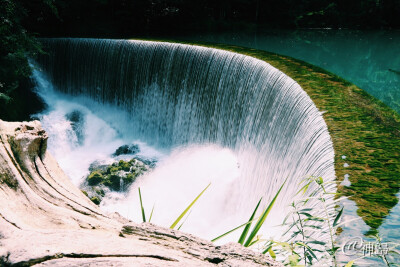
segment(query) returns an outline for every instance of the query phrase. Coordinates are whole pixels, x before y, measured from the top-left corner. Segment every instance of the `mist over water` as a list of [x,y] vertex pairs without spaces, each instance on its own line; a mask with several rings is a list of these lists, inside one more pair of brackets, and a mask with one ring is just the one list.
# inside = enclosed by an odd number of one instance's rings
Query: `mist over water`
[[[88,98],[84,97],[72,97],[55,91],[53,86],[47,79],[44,74],[37,70],[34,70],[33,77],[36,83],[36,91],[45,102],[47,106],[46,110],[39,114],[33,115],[41,121],[42,125],[49,135],[48,144],[48,149],[57,160],[62,168],[77,186],[81,185],[84,179],[89,173],[89,168],[92,163],[98,161],[106,164],[110,164],[116,160],[111,156],[119,146],[132,143],[139,145],[141,151],[136,155],[148,159],[162,159],[165,155],[165,151],[161,151],[154,148],[119,131],[109,114],[117,114],[122,124],[124,121],[124,111],[105,105],[99,104]],[[78,121],[74,120],[71,116],[79,117]]]
[[[129,143],[139,143],[147,157],[158,159],[156,169],[138,179],[127,194],[115,193],[108,195],[101,205],[103,209],[118,212],[137,221],[141,221],[137,187],[141,187],[148,217],[154,204],[154,222],[168,227],[196,196],[211,182],[211,186],[196,204],[182,229],[208,238],[212,238],[246,221],[260,198],[266,203],[273,197],[287,177],[288,181],[270,215],[269,226],[281,223],[285,215],[284,210],[291,201],[301,179],[311,175],[324,177],[325,181],[334,180],[333,153],[332,142],[321,114],[304,91],[291,79],[265,62],[234,53],[208,48],[176,44],[136,41],[79,39],[47,39],[43,41],[50,54],[39,58],[37,64],[43,72],[35,72],[39,92],[50,107],[40,117],[45,129],[50,133],[49,148],[74,182],[79,184],[93,161],[100,160],[107,161],[118,146]],[[279,230],[275,231],[270,227],[269,235],[279,234]]]
[[[243,223],[242,219],[232,206],[226,205],[229,198],[233,198],[232,189],[240,175],[240,170],[235,154],[229,149],[210,144],[184,147],[175,150],[168,156],[161,160],[153,171],[142,176],[135,181],[127,195],[122,195],[117,193],[111,194],[101,203],[102,208],[111,211],[117,211],[121,214],[138,222],[142,221],[139,202],[138,187],[140,187],[146,214],[148,220],[154,206],[154,210],[151,221],[156,224],[169,227],[182,212],[210,182],[210,186],[196,203],[191,211],[179,225],[183,222],[182,230],[210,239],[214,238],[225,232],[230,228]],[[236,238],[236,234],[228,239]]]

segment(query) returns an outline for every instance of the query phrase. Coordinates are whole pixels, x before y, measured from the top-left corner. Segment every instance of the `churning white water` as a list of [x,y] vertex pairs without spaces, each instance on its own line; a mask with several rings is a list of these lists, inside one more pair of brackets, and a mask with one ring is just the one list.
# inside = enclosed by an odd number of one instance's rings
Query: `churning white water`
[[[138,178],[127,193],[111,192],[106,195],[101,204],[102,209],[112,212],[118,212],[122,215],[137,222],[142,220],[141,210],[139,202],[138,190],[140,186],[148,220],[153,208],[152,222],[164,226],[169,226],[207,185],[211,184],[184,221],[183,230],[211,239],[228,230],[229,228],[243,223],[238,215],[224,203],[226,199],[232,197],[232,187],[240,176],[240,166],[237,158],[232,150],[213,144],[182,146],[169,151],[160,151],[117,131],[102,115],[105,109],[107,114],[112,113],[116,114],[125,112],[114,108],[99,105],[91,100],[83,97],[71,97],[55,92],[52,86],[39,71],[35,70],[33,76],[37,86],[37,92],[47,104],[47,109],[37,116],[49,135],[48,148],[63,169],[76,185],[80,186],[89,173],[88,169],[93,162],[99,162],[111,164],[116,159],[111,156],[119,146],[128,143],[134,143],[140,146],[140,151],[136,156],[157,160],[157,167],[152,171]],[[79,118],[75,130],[69,114],[76,114]],[[237,236],[233,234],[229,239]]]
[[127,197],[123,197],[119,194],[111,194],[102,202],[102,207],[110,211],[117,211],[135,221],[142,221],[137,187],[140,187],[146,214],[148,219],[154,206],[153,216],[151,221],[157,224],[169,227],[180,214],[207,185],[212,183],[199,200],[195,204],[181,229],[185,231],[199,235],[205,238],[211,239],[242,223],[237,216],[226,204],[226,199],[232,197],[232,188],[240,176],[240,168],[236,157],[231,150],[214,145],[202,145],[185,147],[174,150],[169,156],[160,161],[157,167],[151,172],[139,178],[132,187]]
[[90,165],[96,161],[110,164],[115,161],[111,156],[116,150],[120,146],[125,144],[134,143],[140,146],[140,152],[137,154],[147,159],[159,159],[165,156],[163,152],[149,146],[145,143],[135,139],[130,136],[126,137],[123,133],[118,130],[118,123],[113,120],[114,116],[109,114],[118,114],[120,122],[124,123],[124,116],[128,116],[121,110],[105,105],[100,105],[87,97],[71,97],[55,91],[53,86],[46,78],[44,74],[37,69],[33,70],[33,78],[36,83],[36,91],[48,107],[43,112],[34,116],[40,119],[43,127],[47,131],[49,136],[48,143],[48,149],[57,160],[59,164],[76,185],[79,186],[88,174]]
[[[154,206],[153,222],[169,226],[191,201],[211,182],[211,186],[194,206],[182,229],[210,238],[229,230],[247,220],[259,199],[263,196],[263,206],[269,202],[286,178],[287,183],[280,195],[268,219],[270,226],[281,223],[285,215],[285,209],[292,200],[302,178],[312,175],[324,177],[325,182],[334,180],[333,147],[327,128],[322,116],[306,93],[291,79],[265,62],[246,56],[215,49],[177,44],[137,41],[80,39],[45,39],[44,43],[50,54],[41,56],[36,64],[42,69],[42,73],[35,72],[41,94],[49,105],[49,109],[40,116],[45,128],[51,135],[49,147],[66,171],[77,184],[86,173],[90,164],[96,160],[110,161],[110,156],[120,144],[140,142],[142,152],[148,150],[146,157],[158,159],[156,168],[136,181],[127,195],[116,193],[108,195],[101,205],[104,209],[118,212],[137,221],[141,220],[137,188],[141,186],[147,217]],[[274,227],[263,233],[268,237],[279,233]]]

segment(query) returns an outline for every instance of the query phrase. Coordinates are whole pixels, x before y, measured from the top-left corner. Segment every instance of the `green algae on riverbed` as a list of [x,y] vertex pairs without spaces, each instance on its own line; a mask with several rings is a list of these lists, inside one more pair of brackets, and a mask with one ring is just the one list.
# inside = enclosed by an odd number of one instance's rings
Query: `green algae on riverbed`
[[[335,151],[335,169],[338,182],[342,182],[347,173],[352,184],[348,187],[338,185],[338,191],[356,202],[358,208],[357,212],[371,228],[370,232],[374,232],[382,223],[384,218],[398,202],[396,195],[400,188],[400,115],[375,98],[353,84],[323,69],[302,61],[293,58],[259,50],[229,45],[200,42],[183,42],[178,43],[197,45],[226,50],[250,56],[265,61],[285,73],[299,83],[312,99],[319,110],[324,112],[323,116],[328,126],[332,139]],[[345,168],[344,163],[350,165]],[[341,155],[347,156],[344,160]],[[178,41],[162,40],[170,42]]]
[[[224,47],[234,52],[238,52],[264,60],[285,73],[299,83],[312,99],[320,111],[327,111],[323,114],[333,141],[335,152],[335,169],[338,181],[342,181],[345,174],[350,174],[351,187],[338,186],[338,191],[355,201],[358,207],[357,212],[373,230],[378,228],[391,209],[398,201],[396,195],[400,187],[400,116],[380,101],[374,98],[361,89],[337,76],[322,69],[295,59],[262,51],[233,47]],[[349,167],[344,167],[344,163],[348,163]],[[346,159],[342,159],[342,155],[346,155]]]

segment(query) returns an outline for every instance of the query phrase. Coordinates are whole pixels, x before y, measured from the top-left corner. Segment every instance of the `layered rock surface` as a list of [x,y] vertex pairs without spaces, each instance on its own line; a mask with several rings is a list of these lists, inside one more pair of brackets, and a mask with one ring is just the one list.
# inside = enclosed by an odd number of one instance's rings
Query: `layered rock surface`
[[5,122],[0,120],[0,266],[161,266],[281,266],[264,255],[256,253],[237,244],[232,243],[222,246],[217,246],[210,242],[185,233],[147,224],[136,224],[116,214],[106,214],[95,205],[77,188],[73,185],[46,149],[48,136],[38,121],[28,122]]

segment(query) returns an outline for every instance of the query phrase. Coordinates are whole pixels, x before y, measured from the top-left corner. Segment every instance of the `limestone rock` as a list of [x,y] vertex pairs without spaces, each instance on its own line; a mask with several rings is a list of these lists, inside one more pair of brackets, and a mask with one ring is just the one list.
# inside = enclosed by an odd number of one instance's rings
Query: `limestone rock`
[[94,204],[77,188],[72,184],[46,149],[47,143],[47,135],[38,121],[28,122],[5,122],[0,120],[0,266],[156,266],[282,266],[266,256],[245,248],[237,244],[229,244],[222,246],[217,246],[210,242],[185,233],[148,224],[136,224],[120,216],[116,213],[108,214],[102,211]]

